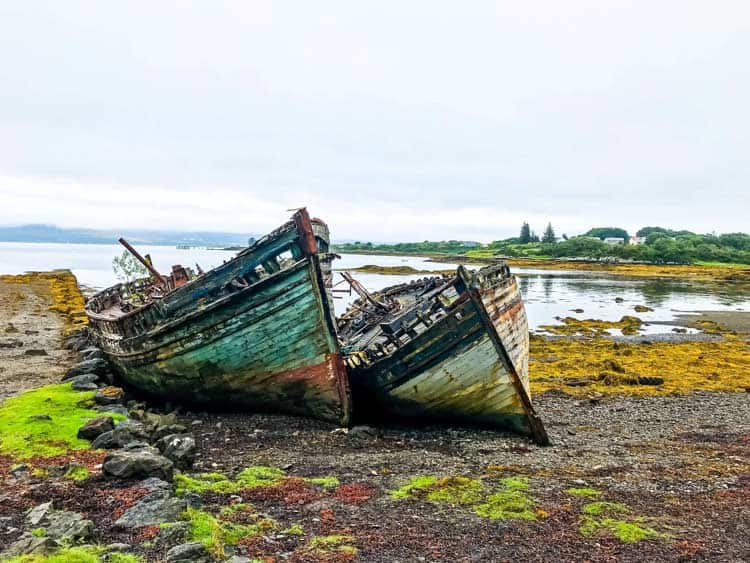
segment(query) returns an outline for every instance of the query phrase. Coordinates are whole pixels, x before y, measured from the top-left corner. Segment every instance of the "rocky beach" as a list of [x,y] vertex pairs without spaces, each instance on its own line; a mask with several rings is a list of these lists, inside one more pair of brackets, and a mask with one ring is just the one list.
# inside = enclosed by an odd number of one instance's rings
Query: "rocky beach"
[[700,333],[667,332],[663,338],[640,335],[638,313],[618,321],[565,319],[532,336],[530,373],[533,400],[553,443],[542,448],[519,436],[480,428],[365,421],[348,430],[309,419],[265,413],[225,413],[149,400],[119,386],[100,351],[87,340],[81,294],[71,273],[59,272],[0,277],[0,418],[0,561],[24,562],[255,561],[545,561],[554,560],[623,561],[746,561],[750,556],[750,358],[748,313],[705,313],[684,318],[684,326]]

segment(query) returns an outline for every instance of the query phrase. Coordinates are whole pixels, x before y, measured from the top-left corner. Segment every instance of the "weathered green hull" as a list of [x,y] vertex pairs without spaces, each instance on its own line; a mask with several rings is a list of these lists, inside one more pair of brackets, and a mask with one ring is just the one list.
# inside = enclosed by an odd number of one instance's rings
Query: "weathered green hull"
[[374,415],[388,414],[434,420],[451,420],[508,429],[531,436],[541,443],[547,443],[546,434],[529,401],[528,386],[528,333],[526,316],[515,279],[511,277],[498,284],[471,285],[466,272],[460,271],[462,291],[467,294],[451,312],[388,356],[373,363],[349,368],[355,409]]
[[[217,296],[201,297],[213,281],[209,276],[200,284],[126,317],[110,321],[101,314],[89,314],[99,344],[122,379],[143,391],[174,400],[194,401],[229,407],[238,407],[311,416],[340,424],[348,424],[350,416],[350,396],[346,374],[335,336],[332,313],[317,255],[299,257],[295,263],[245,287]],[[230,268],[250,269],[259,257],[239,257]],[[224,282],[233,279],[233,275],[224,274]],[[221,278],[217,278],[214,285],[221,286]]]

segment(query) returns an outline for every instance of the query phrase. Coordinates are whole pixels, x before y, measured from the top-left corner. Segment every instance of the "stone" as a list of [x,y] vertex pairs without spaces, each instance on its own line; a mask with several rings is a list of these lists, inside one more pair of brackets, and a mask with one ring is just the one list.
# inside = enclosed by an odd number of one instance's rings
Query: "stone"
[[113,431],[114,427],[114,419],[110,416],[99,416],[88,421],[79,429],[77,435],[79,439],[93,440],[105,432]]
[[80,514],[75,512],[61,511],[55,511],[47,515],[47,524],[45,527],[46,536],[55,540],[72,541],[82,541],[86,540],[92,536],[94,532],[94,525],[92,521],[86,519]]
[[125,416],[129,416],[129,412],[127,408],[122,405],[117,404],[113,405],[98,405],[93,408],[100,412],[106,412],[119,414]]
[[48,354],[46,350],[42,349],[28,349],[24,351],[24,355],[29,356],[48,356]]
[[164,456],[173,461],[176,467],[182,469],[187,469],[193,466],[196,456],[197,450],[195,441],[193,437],[188,435],[180,435],[169,441],[162,453]]
[[187,502],[189,507],[196,509],[203,507],[203,500],[201,496],[197,493],[191,491],[187,491],[183,493],[182,498]]
[[138,502],[124,512],[122,516],[115,522],[115,525],[126,528],[134,528],[171,522],[178,519],[181,513],[187,509],[187,502],[181,498],[163,498],[159,499],[151,500],[144,499]]
[[247,557],[236,555],[235,555],[230,558],[226,560],[226,563],[250,563],[251,560]]
[[186,541],[191,528],[190,523],[186,522],[175,522],[175,523],[162,527],[156,539],[157,543],[168,545]]
[[82,384],[85,383],[98,383],[99,379],[99,375],[92,373],[86,373],[70,378],[65,381],[74,385],[78,383]]
[[112,449],[121,448],[134,443],[144,445],[148,437],[144,427],[141,423],[130,420],[126,420],[121,422],[112,430],[104,432],[95,438],[91,446],[96,449]]
[[348,436],[352,438],[370,438],[377,437],[378,433],[378,430],[374,428],[369,426],[359,425],[351,428],[348,433]]
[[107,386],[97,392],[93,398],[95,403],[102,405],[122,404],[125,396],[125,392],[122,388],[111,386]]
[[71,387],[73,390],[82,392],[95,391],[99,388],[98,384],[91,382],[86,382],[84,383],[73,383]]
[[166,561],[170,563],[202,563],[210,560],[205,546],[199,542],[190,542],[192,543],[181,544],[170,549],[166,555]]
[[155,477],[151,477],[142,481],[140,484],[141,487],[146,489],[149,493],[164,492],[171,494],[172,488],[171,484],[161,479]]
[[125,479],[130,478],[141,478],[156,477],[168,481],[172,481],[174,466],[172,461],[159,454],[155,448],[146,447],[132,450],[117,450],[109,453],[105,458],[102,469],[105,476]]
[[53,420],[51,416],[47,414],[35,414],[37,415],[33,415],[29,416],[29,420],[41,421],[45,420],[49,421]]
[[94,346],[90,346],[80,351],[81,356],[82,360],[101,359],[107,360],[104,353],[100,348]]
[[66,373],[63,379],[64,381],[73,377],[87,373],[103,374],[109,371],[109,364],[105,359],[98,358],[88,360],[84,360],[73,365]]
[[152,441],[157,442],[166,436],[172,435],[183,434],[187,433],[187,429],[184,425],[178,424],[167,424],[165,425],[161,425],[156,428],[152,435]]
[[5,561],[14,557],[25,555],[47,555],[60,546],[50,537],[36,537],[29,533],[24,533],[17,541],[12,544],[4,551],[0,555],[0,560]]
[[37,527],[41,521],[45,519],[48,513],[51,513],[53,504],[51,500],[50,502],[43,503],[29,510],[26,515],[26,520],[31,527]]
[[101,434],[93,440],[91,446],[95,449],[111,449],[120,448],[119,444],[116,439],[113,431],[109,431]]

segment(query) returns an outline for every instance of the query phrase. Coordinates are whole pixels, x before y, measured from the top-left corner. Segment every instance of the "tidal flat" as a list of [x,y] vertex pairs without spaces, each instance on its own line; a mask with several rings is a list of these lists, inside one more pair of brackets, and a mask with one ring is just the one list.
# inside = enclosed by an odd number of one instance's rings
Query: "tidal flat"
[[57,383],[79,356],[61,346],[65,338],[83,324],[82,299],[72,275],[62,272],[0,277],[0,398],[15,397],[0,406],[0,414],[15,421],[0,428],[0,553],[27,534],[40,545],[54,533],[52,524],[34,525],[27,511],[50,501],[54,510],[78,514],[93,525],[83,538],[30,555],[5,557],[14,562],[82,561],[163,561],[177,544],[200,543],[206,558],[222,561],[236,555],[259,561],[432,561],[561,560],[622,561],[748,560],[750,547],[750,339],[745,312],[691,314],[679,322],[701,334],[668,333],[665,340],[642,334],[613,338],[602,319],[559,321],[550,334],[533,334],[530,367],[532,398],[549,432],[553,446],[540,448],[520,436],[478,428],[361,420],[351,431],[313,420],[275,414],[206,412],[162,403],[145,403],[135,394],[126,398],[128,416],[141,422],[156,421],[189,429],[196,442],[196,463],[189,469],[177,469],[162,496],[178,509],[144,525],[127,526],[122,517],[156,494],[144,479],[104,476],[105,451],[93,449],[74,435],[80,422],[92,416],[91,395]]

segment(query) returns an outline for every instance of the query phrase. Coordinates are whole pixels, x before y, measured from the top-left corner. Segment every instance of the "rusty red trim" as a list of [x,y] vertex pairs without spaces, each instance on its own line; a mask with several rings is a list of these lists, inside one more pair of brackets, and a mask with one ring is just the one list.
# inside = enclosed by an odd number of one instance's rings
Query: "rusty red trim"
[[317,243],[315,238],[311,221],[309,214],[306,208],[302,207],[294,214],[293,218],[295,226],[300,238],[299,242],[300,248],[305,256],[311,256],[317,254]]

